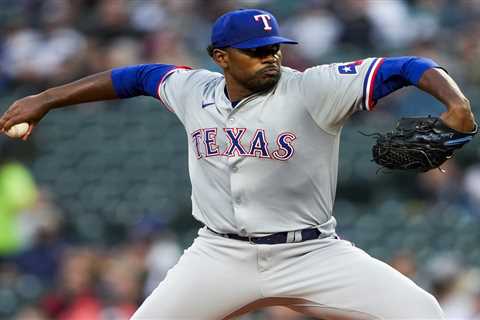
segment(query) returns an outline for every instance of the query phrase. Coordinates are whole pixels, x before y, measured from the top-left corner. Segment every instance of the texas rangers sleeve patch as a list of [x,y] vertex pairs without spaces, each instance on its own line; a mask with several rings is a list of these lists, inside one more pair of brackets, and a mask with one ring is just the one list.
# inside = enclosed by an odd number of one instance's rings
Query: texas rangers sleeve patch
[[339,65],[337,70],[339,74],[357,74],[357,66],[361,65],[363,61],[364,60],[358,60],[356,61],[347,63]]
[[347,65],[342,65],[338,66],[338,72],[341,74],[355,74],[357,73],[356,66],[353,64],[349,64]]

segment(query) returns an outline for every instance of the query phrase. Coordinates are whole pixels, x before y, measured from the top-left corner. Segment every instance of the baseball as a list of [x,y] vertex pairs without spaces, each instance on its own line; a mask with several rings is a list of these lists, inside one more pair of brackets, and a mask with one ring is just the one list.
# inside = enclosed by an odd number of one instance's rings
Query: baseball
[[6,130],[6,135],[10,137],[11,138],[20,138],[24,136],[27,132],[29,128],[29,124],[25,122],[24,122],[12,126],[7,132]]

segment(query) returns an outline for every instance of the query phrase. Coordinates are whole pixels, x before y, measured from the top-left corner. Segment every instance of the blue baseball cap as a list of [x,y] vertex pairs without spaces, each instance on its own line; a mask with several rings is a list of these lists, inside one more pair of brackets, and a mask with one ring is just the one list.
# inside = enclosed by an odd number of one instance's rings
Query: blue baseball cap
[[287,38],[280,36],[278,23],[273,15],[267,11],[255,9],[242,9],[228,12],[217,19],[212,27],[211,44],[214,48],[230,47],[242,49],[254,48],[264,46],[278,44],[297,44],[297,42]]

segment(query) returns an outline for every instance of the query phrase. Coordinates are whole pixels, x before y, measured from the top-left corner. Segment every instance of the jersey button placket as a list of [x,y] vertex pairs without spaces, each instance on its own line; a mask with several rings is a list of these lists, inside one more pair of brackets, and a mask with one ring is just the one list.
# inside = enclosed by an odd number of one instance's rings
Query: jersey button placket
[[234,110],[233,108],[227,116],[227,120],[226,121],[228,126],[230,127],[234,127],[236,120],[237,120],[235,116],[239,111],[239,110],[235,108]]
[[[238,184],[238,177],[236,174],[239,170],[238,166],[240,161],[243,161],[237,156],[229,157],[228,161],[230,169],[230,181],[232,202],[233,212],[235,217],[237,229],[239,234],[245,236],[248,234],[244,224],[243,224],[239,215],[242,209],[243,202],[242,192],[242,188]],[[234,128],[238,126],[238,122],[234,114],[239,111],[236,109],[231,111],[226,120],[226,126],[230,128]]]
[[231,180],[231,192],[233,211],[237,225],[238,231],[243,230],[246,234],[246,230],[244,227],[239,215],[242,209],[243,200],[241,188],[238,188],[238,184],[236,182],[235,176],[237,175],[233,174],[238,171],[238,168],[236,164],[232,164],[231,167],[230,182]]

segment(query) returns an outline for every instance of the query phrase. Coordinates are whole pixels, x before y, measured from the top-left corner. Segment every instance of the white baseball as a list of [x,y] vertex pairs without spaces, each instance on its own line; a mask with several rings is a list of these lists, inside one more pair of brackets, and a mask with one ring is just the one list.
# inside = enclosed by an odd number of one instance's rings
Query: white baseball
[[25,122],[24,122],[12,126],[7,132],[6,130],[6,135],[12,138],[20,138],[24,136],[27,132],[29,128],[29,124]]

